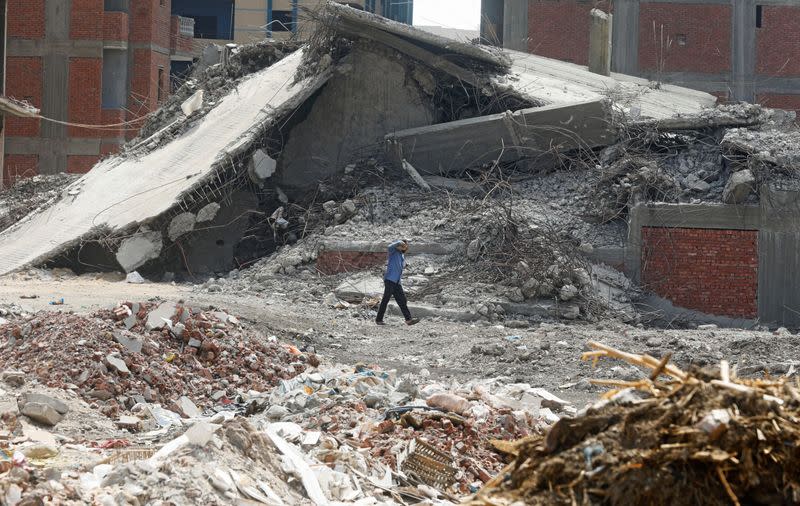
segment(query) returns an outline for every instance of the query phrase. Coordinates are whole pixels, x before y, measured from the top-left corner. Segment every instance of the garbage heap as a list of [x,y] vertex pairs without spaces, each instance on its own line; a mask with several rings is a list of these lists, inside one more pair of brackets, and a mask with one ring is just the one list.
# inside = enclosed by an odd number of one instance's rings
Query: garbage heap
[[584,410],[574,419],[562,419],[543,436],[529,437],[511,445],[496,445],[514,456],[514,462],[470,501],[473,506],[505,504],[634,504],[667,505],[728,504],[796,504],[800,499],[800,396],[797,383],[784,379],[740,379],[724,360],[718,368],[684,371],[668,363],[669,354],[662,359],[625,353],[596,343],[589,343],[595,350],[584,354],[584,359],[615,357],[650,370],[650,379],[634,382],[598,379],[593,382],[614,387],[600,402]]

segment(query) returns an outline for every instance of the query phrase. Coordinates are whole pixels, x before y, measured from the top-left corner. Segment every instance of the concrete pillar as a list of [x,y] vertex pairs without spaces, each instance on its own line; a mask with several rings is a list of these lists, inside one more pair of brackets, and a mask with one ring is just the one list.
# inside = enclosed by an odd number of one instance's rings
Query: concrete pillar
[[610,75],[611,68],[612,18],[613,16],[598,9],[592,9],[591,14],[589,56],[589,70],[594,73],[606,76]]
[[756,0],[732,0],[732,82],[732,91],[734,100],[753,102],[755,98],[755,67],[756,53],[755,49],[756,41]]
[[625,74],[634,75],[638,74],[639,30],[640,4],[639,0],[615,0],[612,31],[612,60],[611,65],[612,71]]
[[529,23],[528,12],[529,0],[505,0],[504,7],[503,40],[503,47],[514,50],[528,52]]
[[504,0],[482,0],[481,7],[481,23],[480,28],[482,43],[503,47],[504,6]]
[[[6,0],[0,0],[0,93],[5,97],[6,67],[6,20],[7,4]],[[4,116],[0,114],[0,188],[2,188],[4,175],[4,152],[5,130]]]

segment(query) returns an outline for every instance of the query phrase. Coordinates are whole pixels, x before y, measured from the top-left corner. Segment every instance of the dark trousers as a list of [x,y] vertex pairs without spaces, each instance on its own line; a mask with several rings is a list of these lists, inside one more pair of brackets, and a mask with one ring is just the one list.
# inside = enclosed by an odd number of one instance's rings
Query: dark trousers
[[388,280],[384,280],[385,288],[378,312],[376,321],[383,321],[384,316],[389,302],[392,296],[394,296],[395,300],[400,308],[406,320],[410,320],[412,317],[407,305],[407,299],[401,284],[393,282]]

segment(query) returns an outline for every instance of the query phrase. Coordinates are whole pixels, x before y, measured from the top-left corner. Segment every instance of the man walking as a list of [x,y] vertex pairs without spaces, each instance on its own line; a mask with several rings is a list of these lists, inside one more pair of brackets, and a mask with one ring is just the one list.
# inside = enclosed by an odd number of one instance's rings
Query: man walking
[[401,279],[405,263],[404,255],[408,250],[408,242],[405,240],[399,240],[390,244],[388,248],[388,254],[387,267],[384,279],[385,288],[376,319],[377,325],[385,325],[383,319],[390,299],[393,295],[401,310],[407,325],[413,325],[419,322],[419,319],[413,318],[407,306],[407,300],[401,284]]

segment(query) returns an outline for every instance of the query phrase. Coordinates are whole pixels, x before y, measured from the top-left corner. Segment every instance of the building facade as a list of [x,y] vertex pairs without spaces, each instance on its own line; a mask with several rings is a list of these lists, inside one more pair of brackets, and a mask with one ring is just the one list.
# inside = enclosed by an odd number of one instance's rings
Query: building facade
[[[41,110],[41,115],[54,121],[5,117],[5,148],[3,178],[5,185],[21,177],[62,172],[82,173],[87,171],[102,157],[118,150],[122,143],[135,136],[144,116],[156,109],[169,92],[169,74],[171,55],[191,46],[191,36],[180,33],[180,20],[171,16],[171,0],[8,0],[7,19],[7,96],[30,103]],[[111,127],[99,127],[95,125],[116,125]]]
[[[195,35],[199,40],[221,44],[232,42],[241,44],[253,42],[267,38],[286,39],[298,34],[302,36],[311,32],[314,23],[304,15],[305,9],[312,9],[321,4],[320,0],[172,0],[172,12],[177,15],[193,18],[195,22]],[[411,24],[413,17],[413,0],[336,0],[357,8],[369,11],[400,22]]]
[[585,65],[588,61],[590,12],[594,7],[613,13],[612,70],[697,89],[715,94],[723,100],[758,102],[770,107],[800,110],[800,3],[796,0],[561,0],[483,0],[482,36],[488,41],[502,44],[506,47]]

